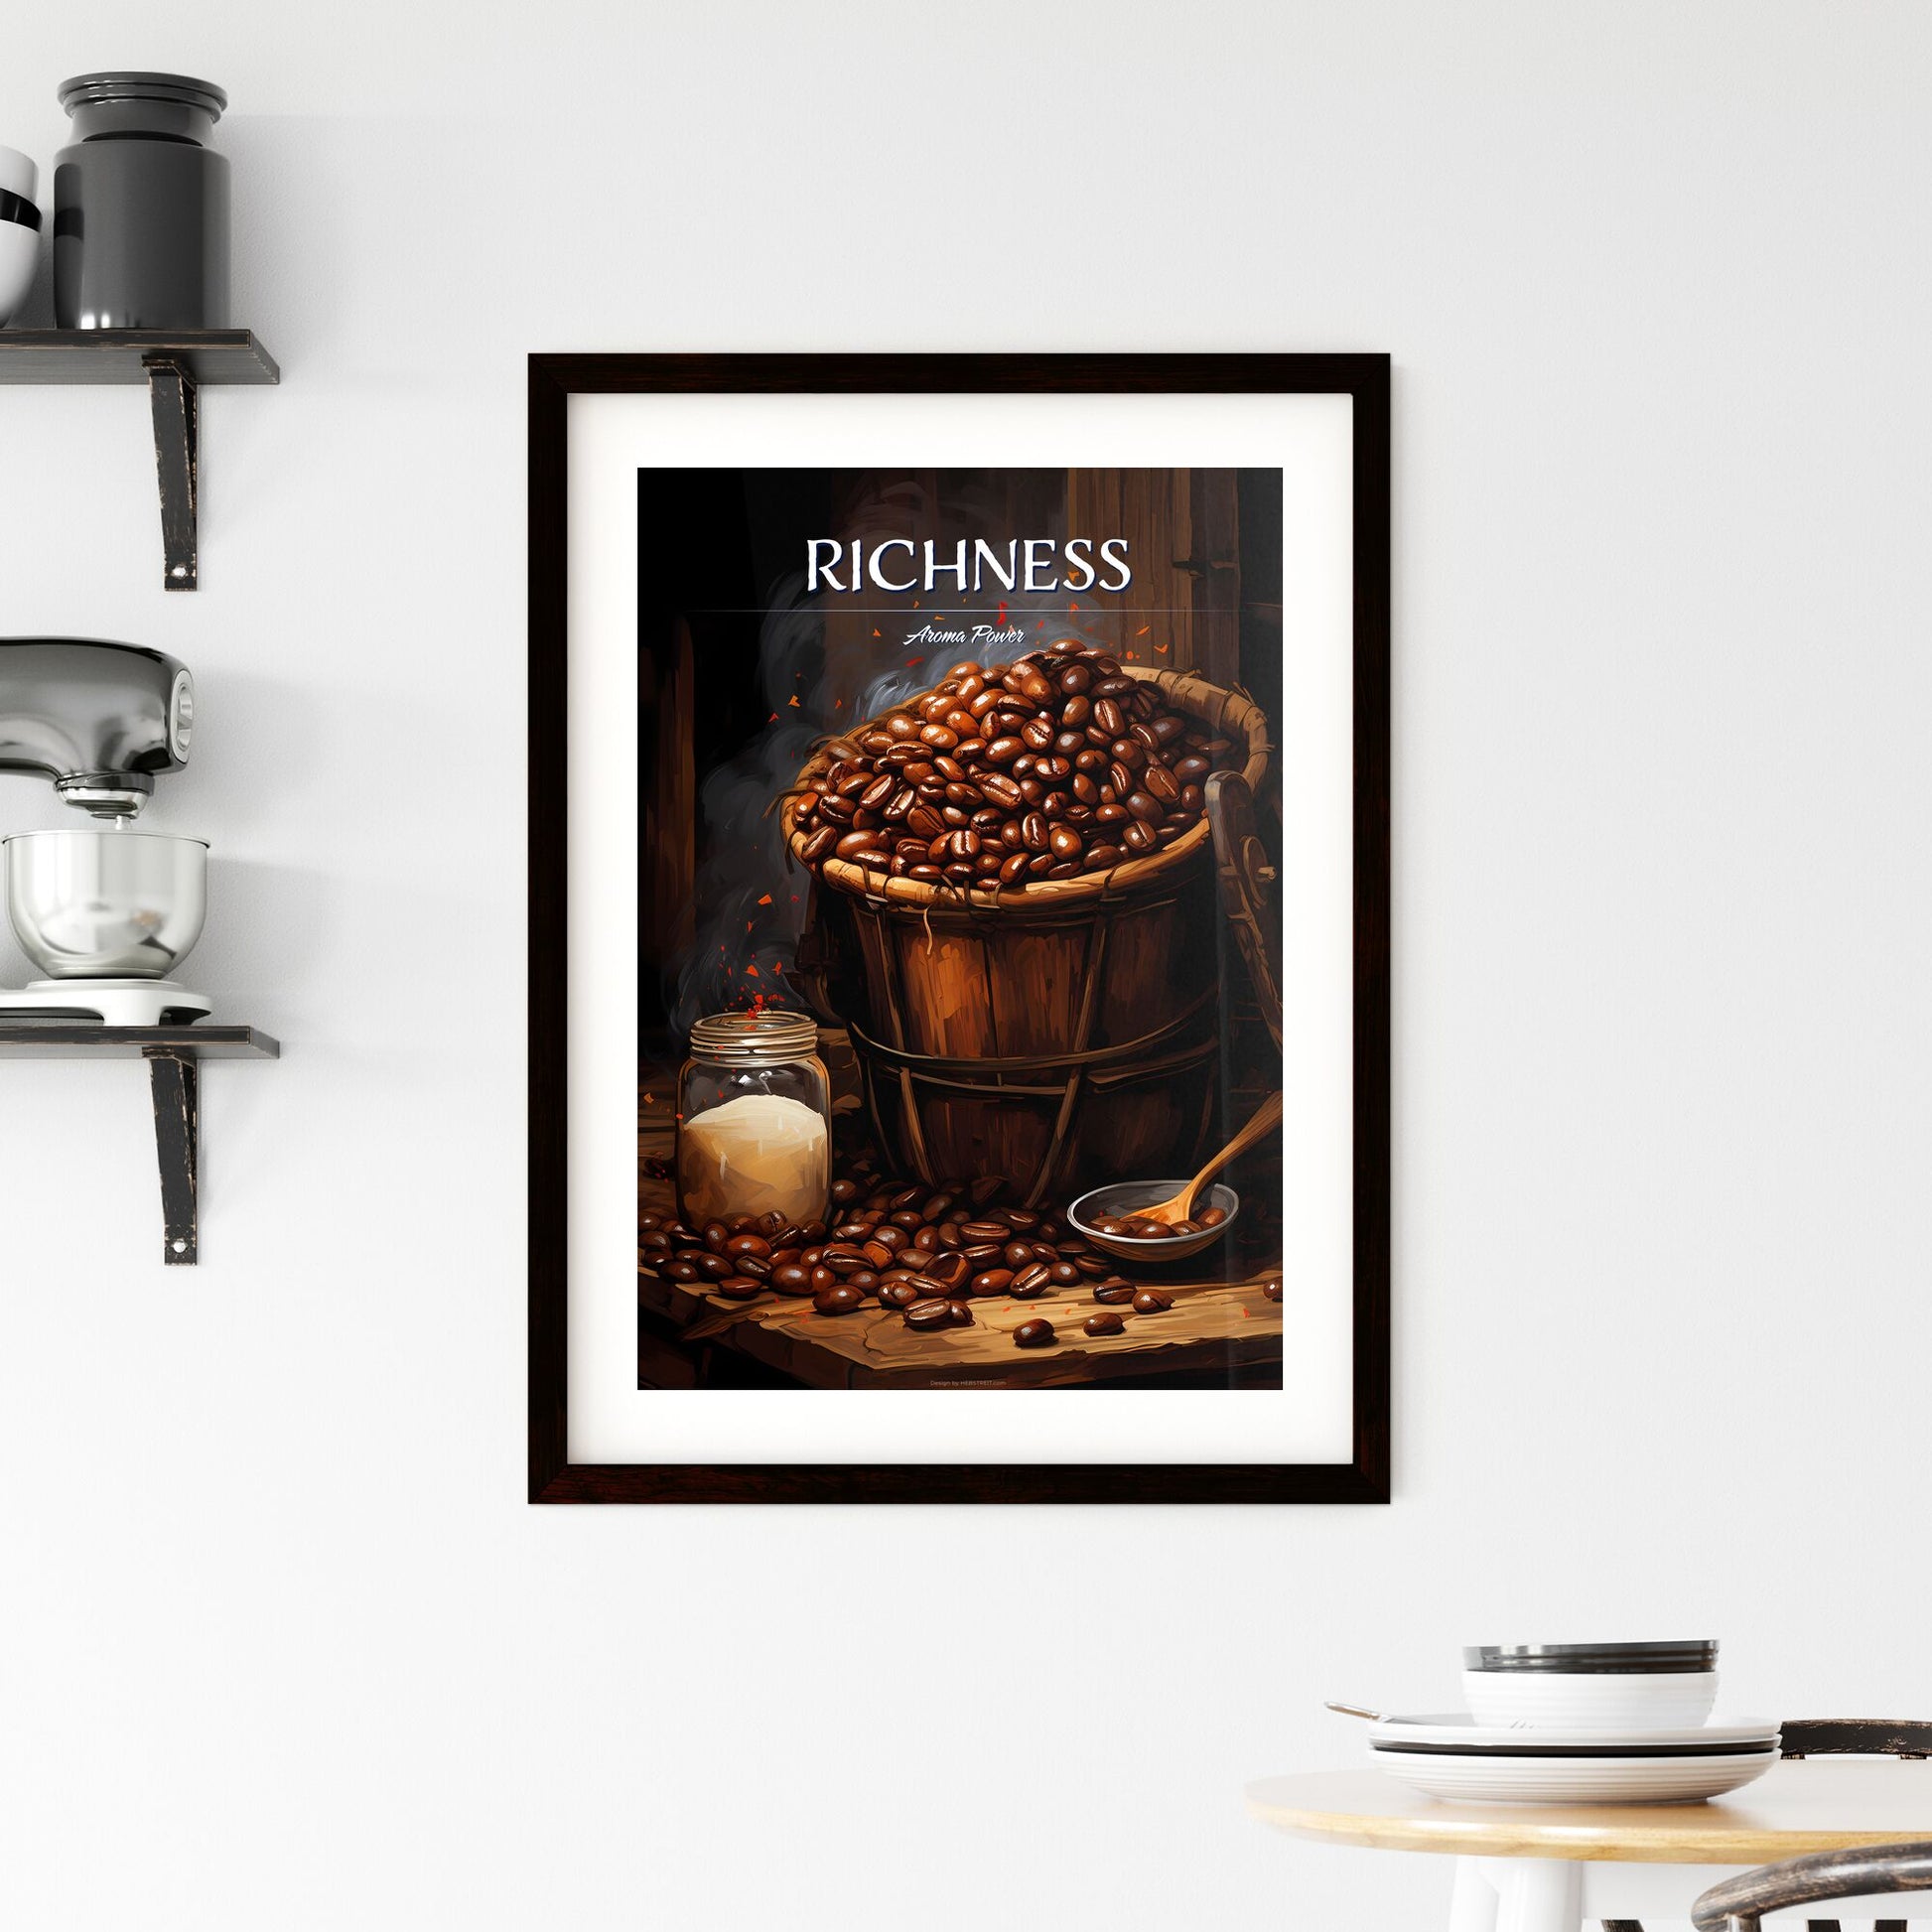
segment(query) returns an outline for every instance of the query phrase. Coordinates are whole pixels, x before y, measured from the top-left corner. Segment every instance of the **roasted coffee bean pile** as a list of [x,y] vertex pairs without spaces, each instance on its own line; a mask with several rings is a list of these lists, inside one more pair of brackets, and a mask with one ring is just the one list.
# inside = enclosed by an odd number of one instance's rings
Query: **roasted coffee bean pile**
[[1020,888],[1039,879],[1066,879],[1147,856],[1175,841],[1202,816],[1204,781],[1231,745],[1165,707],[1158,687],[1124,673],[1116,657],[1066,637],[1012,664],[962,664],[932,691],[871,721],[829,748],[833,759],[796,808],[804,860],[816,868],[835,858],[873,872],[957,888]]
[[[653,1274],[732,1300],[750,1301],[763,1294],[806,1298],[822,1315],[850,1314],[871,1304],[898,1311],[908,1327],[922,1331],[972,1323],[971,1301],[992,1298],[1022,1301],[1088,1284],[1094,1301],[1107,1305],[1134,1303],[1139,1313],[1158,1312],[1173,1305],[1169,1295],[1142,1309],[1135,1290],[1056,1213],[997,1205],[1008,1184],[1000,1177],[931,1186],[866,1177],[842,1177],[832,1184],[832,1220],[793,1224],[777,1213],[688,1227],[669,1215],[647,1212],[639,1218],[639,1259]],[[1014,1335],[1019,1346],[1036,1346],[1054,1339],[1050,1322],[1026,1322]],[[1123,1325],[1088,1329],[1094,1336],[1123,1332]]]
[[1225,1211],[1217,1207],[1208,1207],[1197,1212],[1193,1218],[1171,1225],[1134,1215],[1096,1220],[1088,1223],[1095,1231],[1108,1236],[1141,1239],[1171,1239],[1203,1232],[1220,1225],[1227,1217]]

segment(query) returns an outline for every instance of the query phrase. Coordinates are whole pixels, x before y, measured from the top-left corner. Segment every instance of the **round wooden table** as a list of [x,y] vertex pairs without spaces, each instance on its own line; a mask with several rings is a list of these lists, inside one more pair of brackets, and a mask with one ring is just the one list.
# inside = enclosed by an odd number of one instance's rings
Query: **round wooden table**
[[[1755,1783],[1725,1799],[1678,1805],[1485,1805],[1432,1800],[1371,1769],[1263,1779],[1247,1788],[1249,1810],[1260,1821],[1297,1837],[1380,1850],[1454,1855],[1458,1861],[1449,1932],[1576,1932],[1588,1921],[1686,1920],[1696,1894],[1737,1870],[1809,1853],[1932,1838],[1932,1762],[1839,1758],[1780,1762]],[[1863,1916],[1905,1917],[1897,1901],[1877,1901]],[[1832,1915],[1857,1919],[1861,1908],[1849,1900]]]

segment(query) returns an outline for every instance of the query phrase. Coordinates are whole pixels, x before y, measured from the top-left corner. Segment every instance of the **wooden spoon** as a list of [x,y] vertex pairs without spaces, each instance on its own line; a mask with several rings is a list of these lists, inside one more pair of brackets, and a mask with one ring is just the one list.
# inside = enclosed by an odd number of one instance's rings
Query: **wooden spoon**
[[1259,1141],[1280,1124],[1283,1113],[1283,1095],[1278,1091],[1263,1102],[1246,1126],[1202,1167],[1180,1193],[1165,1202],[1132,1210],[1134,1218],[1154,1221],[1169,1226],[1192,1220],[1197,1199],[1206,1182],[1233,1159]]

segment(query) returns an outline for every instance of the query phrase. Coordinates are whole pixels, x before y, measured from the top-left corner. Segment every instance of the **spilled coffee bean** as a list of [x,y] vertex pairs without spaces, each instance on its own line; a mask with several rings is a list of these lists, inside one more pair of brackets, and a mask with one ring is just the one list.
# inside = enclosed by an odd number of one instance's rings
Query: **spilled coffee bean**
[[1048,1346],[1056,1339],[1055,1330],[1051,1322],[1042,1318],[1035,1318],[1022,1323],[1014,1330],[1014,1340],[1016,1345],[1023,1348],[1035,1348]]

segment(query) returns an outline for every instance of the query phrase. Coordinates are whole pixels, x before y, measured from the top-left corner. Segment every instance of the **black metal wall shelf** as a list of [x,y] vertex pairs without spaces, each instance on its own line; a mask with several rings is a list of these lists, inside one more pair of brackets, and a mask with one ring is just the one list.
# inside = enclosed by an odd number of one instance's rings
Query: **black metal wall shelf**
[[164,1263],[189,1266],[198,1263],[199,1064],[204,1059],[277,1059],[281,1052],[277,1039],[245,1025],[138,1028],[48,1022],[0,1022],[0,1057],[53,1059],[141,1058],[149,1065],[164,1221]]
[[147,384],[149,392],[157,465],[164,549],[164,588],[172,592],[198,589],[199,388],[205,385],[273,385],[280,382],[279,367],[250,331],[0,330],[0,385],[51,384]]

